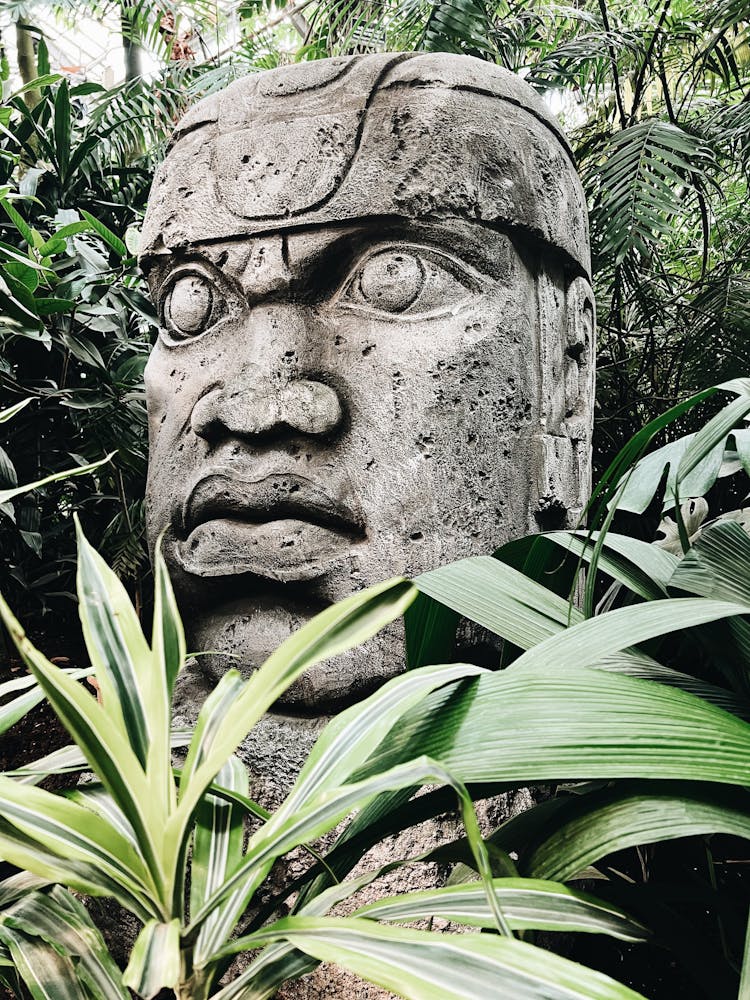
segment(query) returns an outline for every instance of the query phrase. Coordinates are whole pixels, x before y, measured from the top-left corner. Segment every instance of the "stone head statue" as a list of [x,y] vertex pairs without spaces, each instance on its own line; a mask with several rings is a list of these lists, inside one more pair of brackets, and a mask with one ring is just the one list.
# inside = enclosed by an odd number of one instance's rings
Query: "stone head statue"
[[[467,555],[490,552],[500,543],[531,530],[561,527],[576,520],[587,494],[593,390],[593,303],[585,203],[568,145],[554,119],[528,85],[512,74],[467,56],[384,54],[298,64],[245,78],[196,105],[181,122],[154,182],[142,238],[142,260],[163,327],[146,372],[151,441],[147,522],[152,543],[160,532],[192,648],[230,653],[246,672],[261,662],[288,634],[328,604],[357,589],[397,574],[412,575]],[[372,687],[404,664],[399,634],[388,631],[361,649],[313,670],[287,694],[287,706],[313,713]],[[207,668],[220,672],[229,661],[213,656]]]

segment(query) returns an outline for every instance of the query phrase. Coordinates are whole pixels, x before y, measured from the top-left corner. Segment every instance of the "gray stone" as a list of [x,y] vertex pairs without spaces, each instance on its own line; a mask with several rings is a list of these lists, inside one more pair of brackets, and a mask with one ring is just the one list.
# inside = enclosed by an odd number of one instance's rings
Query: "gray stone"
[[[151,543],[164,530],[164,549],[193,649],[214,651],[181,682],[181,714],[186,718],[230,663],[250,674],[291,631],[354,590],[395,575],[411,576],[465,556],[484,553],[531,530],[563,527],[577,521],[589,489],[594,363],[594,314],[585,201],[567,142],[545,105],[519,77],[473,58],[442,54],[383,54],[298,64],[242,79],[195,106],[177,127],[168,156],[156,175],[142,235],[142,259],[163,328],[145,371],[150,423],[148,526]],[[280,802],[325,721],[335,708],[365,694],[404,667],[402,629],[398,623],[358,649],[312,669],[294,685],[248,740],[242,752],[253,771],[254,794],[270,807]],[[308,992],[293,991],[294,997],[348,995],[320,973]]]

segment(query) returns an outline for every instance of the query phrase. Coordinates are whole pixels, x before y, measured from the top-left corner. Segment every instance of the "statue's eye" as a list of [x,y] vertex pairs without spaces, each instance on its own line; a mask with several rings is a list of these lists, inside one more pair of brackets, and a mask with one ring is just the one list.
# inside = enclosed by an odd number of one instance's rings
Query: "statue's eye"
[[164,300],[164,321],[169,338],[174,341],[187,340],[196,337],[214,325],[225,312],[225,302],[220,292],[206,277],[198,273],[188,273],[178,277],[171,286]]
[[378,250],[359,262],[347,277],[336,300],[337,305],[386,316],[425,317],[453,311],[461,307],[467,299],[467,294],[478,289],[480,282],[464,265],[438,251],[429,248],[408,246]]

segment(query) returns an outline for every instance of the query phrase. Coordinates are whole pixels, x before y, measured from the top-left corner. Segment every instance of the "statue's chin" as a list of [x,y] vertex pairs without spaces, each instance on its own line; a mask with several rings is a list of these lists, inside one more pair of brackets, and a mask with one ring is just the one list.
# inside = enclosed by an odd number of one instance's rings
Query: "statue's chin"
[[[210,615],[186,616],[189,651],[203,651],[200,656],[202,672],[216,683],[226,671],[235,668],[248,678],[295,631],[314,615],[315,611],[281,606],[254,600],[251,608],[247,602],[230,602],[221,607],[211,609]],[[274,711],[314,715],[326,715],[366,696],[386,680],[404,670],[403,622],[397,621],[363,645],[308,668],[287,690],[274,707]]]

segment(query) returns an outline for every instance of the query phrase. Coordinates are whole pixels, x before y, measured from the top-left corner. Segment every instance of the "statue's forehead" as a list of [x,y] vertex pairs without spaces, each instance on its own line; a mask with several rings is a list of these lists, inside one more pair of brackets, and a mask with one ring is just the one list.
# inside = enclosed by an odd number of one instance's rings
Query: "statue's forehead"
[[[297,226],[342,222],[367,215],[426,218],[449,214],[522,228],[562,250],[585,271],[589,270],[585,204],[578,179],[558,130],[534,107],[522,106],[514,88],[526,86],[513,76],[500,78],[507,93],[497,95],[472,60],[458,60],[461,78],[415,71],[421,59],[400,62],[397,74],[393,68],[394,56],[317,62],[307,73],[266,73],[229,88],[195,111],[181,124],[174,147],[156,175],[143,236],[143,253],[182,248],[205,239],[247,235]],[[466,61],[484,84],[473,89],[467,82]],[[443,58],[438,65],[454,66]]]

